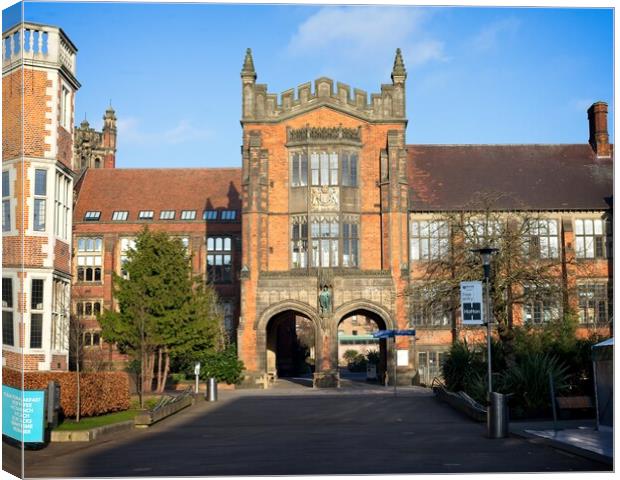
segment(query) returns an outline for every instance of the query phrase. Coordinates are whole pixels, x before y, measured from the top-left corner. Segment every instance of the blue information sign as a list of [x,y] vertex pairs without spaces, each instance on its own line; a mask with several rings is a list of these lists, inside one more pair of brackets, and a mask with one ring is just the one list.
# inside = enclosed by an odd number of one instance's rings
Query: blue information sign
[[380,330],[372,334],[374,338],[391,338],[395,336],[415,336],[416,330],[412,329],[406,330]]
[[2,384],[2,433],[21,442],[44,442],[44,433],[45,391],[26,390],[24,391],[6,386]]

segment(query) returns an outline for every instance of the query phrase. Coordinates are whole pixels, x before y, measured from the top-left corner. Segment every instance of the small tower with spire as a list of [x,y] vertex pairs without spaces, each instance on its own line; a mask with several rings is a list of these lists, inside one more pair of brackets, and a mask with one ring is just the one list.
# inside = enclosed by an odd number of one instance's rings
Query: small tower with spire
[[251,49],[247,48],[242,70],[241,72],[242,86],[242,118],[252,118],[254,115],[255,89],[257,75],[254,66]]
[[102,132],[102,146],[104,150],[104,168],[115,168],[115,158],[117,138],[117,132],[116,123],[117,119],[115,115],[115,112],[110,102],[110,104],[103,117],[104,122]]
[[97,131],[91,127],[85,116],[80,125],[75,127],[74,154],[74,170],[80,172],[87,168],[115,168],[115,158],[117,143],[117,130],[116,123],[117,119],[114,110],[110,104],[103,117],[103,126],[102,131]]

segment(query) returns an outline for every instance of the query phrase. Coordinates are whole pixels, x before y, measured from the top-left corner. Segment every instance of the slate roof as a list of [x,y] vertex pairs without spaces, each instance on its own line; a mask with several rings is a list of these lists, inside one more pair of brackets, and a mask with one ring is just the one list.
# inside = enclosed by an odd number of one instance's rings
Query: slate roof
[[597,158],[589,144],[564,145],[407,145],[410,211],[442,211],[472,208],[475,197],[485,192],[493,198],[502,195],[492,207],[498,210],[605,210],[610,208],[613,194],[613,162],[611,158]]
[[158,221],[160,210],[175,210],[177,220],[182,210],[197,210],[196,221],[202,221],[202,211],[207,210],[234,210],[238,212],[235,219],[240,220],[241,202],[241,168],[153,169],[97,169],[89,168],[81,179],[74,212],[74,219],[77,223],[83,220],[85,212],[91,210],[101,211],[101,221],[111,221],[113,211],[129,211],[128,221],[136,221],[139,210],[154,210],[154,221]]

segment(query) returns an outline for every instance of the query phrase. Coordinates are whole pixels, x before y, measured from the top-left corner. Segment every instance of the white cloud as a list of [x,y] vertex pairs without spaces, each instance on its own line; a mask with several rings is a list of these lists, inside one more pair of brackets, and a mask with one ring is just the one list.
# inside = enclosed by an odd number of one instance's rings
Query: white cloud
[[288,53],[295,56],[324,55],[328,54],[330,58],[345,62],[371,61],[376,58],[389,58],[391,63],[396,47],[402,48],[406,66],[414,66],[435,60],[445,60],[444,45],[440,40],[428,37],[423,31],[423,26],[431,15],[430,11],[413,8],[379,7],[324,7],[301,24],[289,42]]
[[481,30],[471,39],[470,44],[471,48],[479,52],[492,51],[498,49],[502,38],[508,36],[512,36],[516,33],[520,26],[520,21],[514,17],[510,17],[497,21],[486,26]]
[[117,122],[118,137],[120,142],[129,144],[146,145],[157,147],[157,145],[173,145],[182,143],[209,139],[213,137],[213,133],[210,129],[200,126],[196,126],[186,119],[181,119],[175,124],[159,131],[147,131],[143,129],[140,119],[133,117],[120,117]]

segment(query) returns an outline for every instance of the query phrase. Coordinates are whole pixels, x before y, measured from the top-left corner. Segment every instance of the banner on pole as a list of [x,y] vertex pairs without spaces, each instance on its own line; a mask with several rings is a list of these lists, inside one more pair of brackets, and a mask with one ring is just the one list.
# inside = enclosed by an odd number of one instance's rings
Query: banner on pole
[[462,325],[482,325],[484,322],[483,306],[482,281],[465,281],[460,283],[461,305]]

